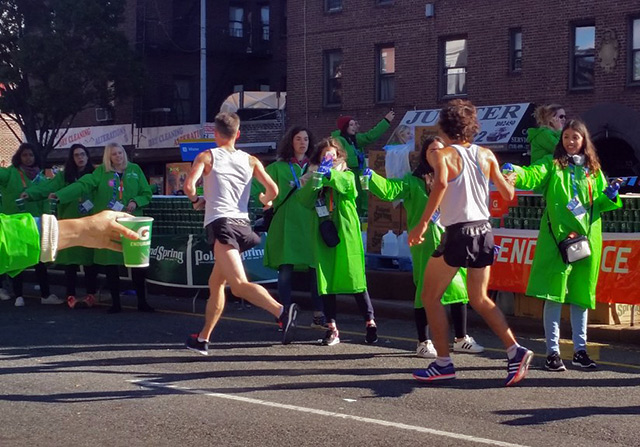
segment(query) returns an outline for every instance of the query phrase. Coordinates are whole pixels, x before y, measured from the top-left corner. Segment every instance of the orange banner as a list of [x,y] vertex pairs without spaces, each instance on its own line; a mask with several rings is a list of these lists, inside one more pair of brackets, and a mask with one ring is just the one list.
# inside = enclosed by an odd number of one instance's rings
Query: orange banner
[[[610,233],[604,233],[600,275],[596,290],[596,300],[600,302],[633,304],[640,305],[640,238],[640,234]],[[494,229],[495,244],[502,246],[492,267],[489,288],[493,290],[511,291],[517,293],[525,293],[536,245],[538,230]]]

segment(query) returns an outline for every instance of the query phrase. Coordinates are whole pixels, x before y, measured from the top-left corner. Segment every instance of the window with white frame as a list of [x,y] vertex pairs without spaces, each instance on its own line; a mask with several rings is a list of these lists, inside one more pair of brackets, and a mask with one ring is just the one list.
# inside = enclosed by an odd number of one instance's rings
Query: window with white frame
[[595,26],[591,25],[586,25],[582,26],[573,26],[573,48],[570,87],[576,89],[592,88],[594,84],[595,52]]
[[445,40],[442,45],[443,52],[442,83],[442,96],[450,96],[467,95],[466,77],[468,52],[467,49],[467,38],[457,38]]
[[270,9],[269,5],[262,5],[260,8],[261,35],[261,39],[264,41],[270,41]]
[[520,72],[522,69],[522,58],[523,54],[522,47],[522,32],[520,28],[510,30],[510,72]]
[[342,50],[331,50],[324,53],[324,73],[325,81],[324,104],[326,106],[339,106],[342,102]]
[[229,35],[232,37],[240,38],[244,37],[244,8],[237,6],[229,6]]
[[395,50],[394,46],[390,45],[379,47],[377,53],[377,90],[376,101],[379,102],[392,102],[395,97]]

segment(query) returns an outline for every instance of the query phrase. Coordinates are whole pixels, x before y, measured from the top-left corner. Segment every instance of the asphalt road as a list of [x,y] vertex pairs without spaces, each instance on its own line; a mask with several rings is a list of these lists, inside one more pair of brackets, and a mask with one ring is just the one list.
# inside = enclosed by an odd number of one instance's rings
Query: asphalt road
[[[284,347],[272,318],[262,310],[230,304],[213,337],[208,358],[182,348],[187,335],[200,329],[202,315],[171,311],[143,314],[131,309],[116,315],[107,315],[104,308],[74,311],[62,306],[44,306],[29,298],[25,308],[14,308],[11,302],[0,302],[0,446],[351,446],[474,446],[478,445],[573,446],[640,446],[640,353],[625,347],[607,346],[618,361],[603,361],[597,371],[581,371],[571,367],[564,373],[551,373],[542,369],[542,356],[537,356],[527,379],[516,387],[503,388],[507,362],[495,338],[484,329],[469,330],[488,350],[480,355],[455,355],[458,379],[446,383],[422,384],[412,379],[411,372],[429,362],[414,356],[414,330],[411,322],[379,318],[380,340],[376,346],[364,345],[364,326],[356,316],[345,315],[340,324],[342,343],[329,348],[317,344],[322,332],[307,328],[312,316],[302,313],[295,343]],[[522,343],[542,354],[542,340],[521,339]],[[169,297],[165,309],[176,308]]]

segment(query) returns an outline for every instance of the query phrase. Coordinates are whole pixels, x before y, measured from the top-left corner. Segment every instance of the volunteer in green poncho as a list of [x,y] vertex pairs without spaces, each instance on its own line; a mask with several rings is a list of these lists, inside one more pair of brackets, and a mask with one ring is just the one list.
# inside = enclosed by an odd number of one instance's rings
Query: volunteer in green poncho
[[[573,365],[588,368],[597,366],[586,353],[587,311],[595,308],[597,284],[602,252],[602,226],[601,213],[622,207],[616,186],[608,185],[586,126],[580,121],[570,120],[563,129],[560,142],[552,156],[548,156],[529,167],[513,167],[515,174],[507,175],[508,180],[515,177],[515,187],[523,189],[535,189],[543,194],[547,205],[540,226],[538,239],[526,293],[530,296],[545,299],[544,318],[547,352],[546,369],[562,372],[565,368],[559,354],[559,327],[562,303],[570,304],[574,350]],[[575,234],[586,235],[592,255],[569,264],[563,262],[558,243]]]
[[550,104],[537,107],[534,112],[534,116],[539,127],[533,128],[529,128],[527,134],[527,139],[531,147],[531,165],[546,156],[553,154],[560,139],[560,135],[566,120],[566,114],[564,108],[557,104]]
[[[366,335],[365,342],[374,344],[377,340],[377,330],[374,315],[374,310],[367,290],[363,246],[355,200],[357,196],[356,183],[354,173],[346,169],[346,152],[335,138],[325,138],[317,145],[311,158],[313,176],[295,196],[303,205],[314,210],[313,221],[308,233],[314,241],[314,251],[317,267],[318,293],[322,296],[328,329],[322,342],[323,345],[331,346],[340,342],[339,333],[336,323],[337,309],[336,294],[352,294],[355,299],[366,323]],[[334,246],[328,246],[320,232],[320,227],[331,226],[331,221],[340,241]]]
[[0,274],[16,275],[26,268],[34,265],[39,262],[55,262],[57,251],[79,246],[91,248],[108,248],[114,250],[121,250],[121,243],[113,241],[121,235],[134,240],[140,238],[136,233],[117,223],[116,219],[131,215],[109,211],[104,211],[96,215],[78,219],[68,219],[58,222],[54,216],[45,214],[40,217],[34,217],[28,213],[21,213],[10,215],[0,214]]
[[[83,247],[75,247],[58,252],[56,264],[65,266],[67,304],[73,308],[80,302],[84,305],[91,306],[95,303],[95,294],[97,290],[97,268],[93,265],[94,250]],[[51,194],[73,183],[83,176],[94,172],[94,167],[90,161],[88,150],[81,144],[72,144],[63,170],[59,171],[53,178],[30,187],[23,194],[24,199],[37,201],[45,199]],[[84,195],[75,202],[70,202],[60,206],[57,212],[58,219],[66,219],[83,217],[92,214],[92,198],[88,195]],[[82,298],[76,298],[76,286],[78,265],[83,265],[87,295]]]
[[[291,295],[293,270],[309,271],[310,279],[310,288],[313,310],[313,327],[323,328],[325,324],[322,301],[317,292],[315,265],[310,229],[312,225],[314,210],[304,206],[292,197],[308,178],[309,149],[313,147],[313,136],[307,128],[296,126],[288,130],[280,142],[278,149],[278,160],[265,167],[266,171],[278,186],[279,195],[273,202],[274,215],[268,230],[265,247],[264,262],[266,266],[278,271],[278,299],[288,309],[292,301]],[[259,192],[263,192],[265,188],[260,185]]]
[[[6,276],[2,273],[0,273],[0,301],[4,301],[12,299],[6,289],[3,288],[3,287],[5,283]],[[2,205],[2,198],[0,194],[0,214],[4,213]]]
[[[379,139],[389,127],[395,116],[395,112],[389,111],[385,116],[378,124],[368,131],[363,133],[359,133],[359,123],[353,116],[342,116],[338,118],[337,123],[338,129],[332,132],[331,136],[337,139],[347,153],[346,163],[348,168],[354,172],[356,181],[365,166],[365,155],[364,148]],[[367,194],[362,192],[359,182],[355,181],[358,194],[356,200],[358,216],[364,216],[367,211]]]
[[[93,210],[96,212],[108,209],[116,211],[125,211],[136,216],[142,216],[142,207],[149,205],[152,196],[151,189],[147,180],[139,165],[129,162],[124,148],[118,143],[108,143],[105,148],[103,156],[103,163],[96,168],[93,173],[84,176],[77,181],[55,193],[62,206],[68,203],[77,204],[80,199],[88,195],[93,197]],[[124,264],[122,254],[111,250],[96,250],[94,254],[94,263],[105,266],[106,276],[112,299],[112,305],[108,312],[116,313],[121,311],[120,296],[120,285],[118,267]],[[146,298],[145,275],[145,269],[135,267],[132,271],[132,277],[138,300],[138,311],[152,312],[153,308],[147,304]]]
[[[407,225],[409,230],[413,229],[420,220],[428,201],[427,183],[431,178],[432,169],[427,162],[427,152],[444,148],[442,140],[438,137],[429,137],[423,143],[420,155],[420,163],[414,171],[405,175],[403,179],[386,179],[372,171],[369,192],[381,199],[387,201],[402,200],[407,214]],[[436,216],[429,224],[425,234],[423,243],[410,247],[413,265],[413,278],[416,289],[414,301],[414,316],[418,335],[417,356],[427,358],[436,358],[436,352],[430,339],[428,339],[426,314],[421,297],[425,269],[431,256],[440,243],[444,230]],[[443,295],[441,301],[443,305],[450,305],[451,317],[454,327],[455,337],[453,345],[454,352],[480,353],[485,349],[468,335],[466,326],[467,312],[466,269],[462,268],[457,273]]]
[[[35,202],[27,202],[19,197],[27,188],[44,180],[45,176],[41,169],[39,155],[34,145],[30,143],[22,143],[12,158],[12,166],[5,168],[0,168],[0,192],[2,196],[4,213],[13,214],[24,212],[30,213],[34,217],[41,216],[43,205],[41,201]],[[35,265],[36,278],[39,284],[42,304],[61,304],[65,301],[50,293],[46,264],[40,262]],[[20,307],[25,306],[23,295],[23,285],[24,277],[22,273],[12,277],[13,292],[16,297],[15,306]]]

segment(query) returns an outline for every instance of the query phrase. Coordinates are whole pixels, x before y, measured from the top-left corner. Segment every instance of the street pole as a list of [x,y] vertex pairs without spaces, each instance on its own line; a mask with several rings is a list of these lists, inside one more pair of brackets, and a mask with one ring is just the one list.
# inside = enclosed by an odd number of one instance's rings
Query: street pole
[[200,26],[200,123],[202,130],[202,136],[204,136],[204,128],[206,121],[207,99],[207,94],[206,73],[207,69],[206,65],[207,59],[206,30],[206,0],[200,0],[200,13],[201,17]]

